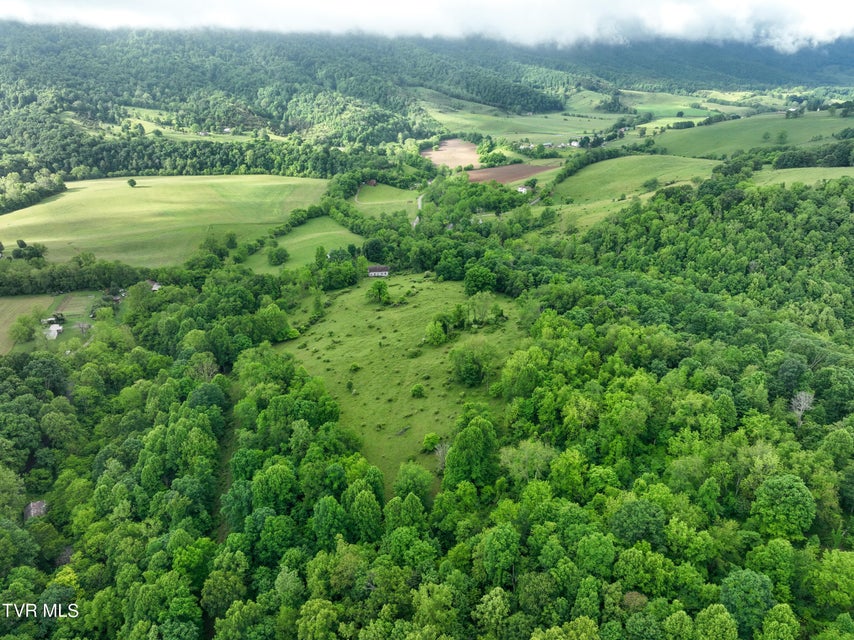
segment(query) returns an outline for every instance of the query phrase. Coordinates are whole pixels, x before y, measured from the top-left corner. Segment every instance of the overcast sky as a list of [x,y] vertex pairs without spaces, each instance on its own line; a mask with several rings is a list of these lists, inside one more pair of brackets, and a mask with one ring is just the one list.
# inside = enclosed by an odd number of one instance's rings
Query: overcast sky
[[631,41],[656,34],[697,40],[757,40],[784,50],[831,41],[839,37],[854,35],[854,4],[848,0],[511,0],[392,0],[301,0],[85,0],[0,0],[0,18],[37,22],[73,22],[106,28],[125,27],[180,28],[208,26],[282,31],[365,32],[389,35],[435,35],[456,36],[480,34],[526,44],[549,42],[568,44],[580,41],[603,40],[611,42]]

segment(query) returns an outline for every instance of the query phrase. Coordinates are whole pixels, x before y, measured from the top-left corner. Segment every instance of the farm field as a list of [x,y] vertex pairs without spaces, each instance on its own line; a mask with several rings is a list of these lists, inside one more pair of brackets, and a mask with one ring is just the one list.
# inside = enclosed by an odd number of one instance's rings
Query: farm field
[[[79,323],[90,323],[89,314],[94,303],[101,293],[92,291],[78,291],[59,295],[8,296],[0,298],[0,355],[15,350],[29,350],[35,343],[41,348],[56,348],[56,345],[64,345],[73,337],[81,337],[81,332],[77,325]],[[9,328],[16,318],[30,313],[39,309],[39,315],[46,316],[59,312],[63,313],[66,319],[63,332],[56,340],[50,341],[46,340],[41,329],[37,330],[34,341],[17,345],[11,339],[8,334]]]
[[626,198],[650,196],[655,190],[643,185],[649,180],[656,179],[661,186],[689,181],[696,177],[706,178],[710,176],[712,168],[717,165],[717,161],[656,155],[652,156],[628,156],[590,165],[558,185],[554,193],[557,203],[571,197],[572,203],[566,211],[569,219],[578,227],[587,227],[611,213],[616,212],[628,205]]
[[297,268],[314,262],[317,247],[323,246],[327,251],[337,248],[344,248],[351,243],[360,246],[365,242],[363,237],[353,233],[327,216],[309,220],[278,240],[280,246],[286,248],[290,256],[283,266],[270,266],[267,261],[267,256],[264,248],[249,257],[245,264],[257,272],[262,273],[278,273],[282,268],[289,269]]
[[0,354],[10,353],[15,343],[8,333],[14,321],[20,316],[28,314],[37,309],[45,312],[50,309],[54,302],[54,297],[49,295],[32,295],[28,296],[8,296],[0,298]]
[[599,94],[594,94],[595,100],[579,100],[576,105],[567,107],[567,111],[575,114],[567,117],[560,112],[531,115],[514,115],[489,107],[450,98],[433,91],[421,90],[422,105],[430,115],[451,131],[476,131],[494,138],[503,137],[512,142],[527,139],[534,143],[568,141],[585,133],[608,128],[620,116],[612,114],[587,114],[603,97]]
[[[433,432],[447,438],[456,418],[465,402],[487,402],[497,410],[499,405],[487,395],[487,385],[472,389],[449,381],[450,369],[449,353],[456,346],[472,339],[485,339],[495,350],[501,362],[519,345],[522,335],[517,328],[515,306],[505,299],[496,297],[509,319],[491,334],[486,328],[477,334],[464,333],[448,344],[437,347],[421,344],[427,324],[438,312],[449,311],[457,304],[465,304],[466,298],[461,283],[426,280],[420,275],[391,276],[387,281],[392,300],[406,295],[406,303],[400,306],[382,307],[367,301],[365,295],[372,282],[365,278],[358,286],[332,296],[326,317],[299,338],[279,347],[295,356],[311,375],[323,377],[329,391],[341,406],[340,422],[362,436],[362,453],[383,471],[388,494],[401,462],[414,459],[432,472],[435,466],[435,456],[419,452],[425,434]],[[415,383],[423,384],[426,393],[424,398],[412,398],[410,390]]]
[[418,214],[418,192],[409,190],[396,188],[388,185],[379,184],[375,186],[363,185],[353,200],[357,208],[363,213],[370,216],[378,216],[383,213],[389,213],[402,210],[406,211],[408,217],[413,220]]
[[473,170],[468,172],[470,181],[475,182],[483,182],[494,180],[500,183],[505,184],[523,180],[560,167],[553,165],[512,164],[508,165],[484,169]]
[[421,155],[429,159],[436,165],[445,165],[452,168],[459,166],[463,167],[470,165],[478,166],[478,155],[476,149],[476,145],[470,142],[455,138],[441,141],[437,150],[422,151]]
[[561,183],[555,189],[555,196],[571,197],[575,203],[585,203],[618,198],[622,195],[628,196],[637,195],[655,190],[643,186],[648,180],[656,179],[661,186],[688,180],[697,177],[705,178],[710,176],[712,168],[718,164],[717,161],[661,155],[640,155],[622,157],[590,165]]
[[[639,113],[646,112],[652,112],[657,119],[665,117],[704,118],[712,114],[717,105],[703,105],[703,101],[694,95],[678,95],[659,92],[650,92],[626,90],[622,90],[620,98],[627,105],[636,109]],[[701,103],[701,108],[690,107],[690,104]],[[676,116],[679,111],[683,112],[683,116]]]
[[724,154],[728,155],[738,150],[747,150],[757,147],[778,145],[783,138],[787,144],[802,145],[812,142],[818,144],[829,142],[832,134],[851,125],[844,119],[830,116],[827,112],[812,113],[799,118],[786,119],[782,114],[763,114],[717,124],[681,130],[669,130],[655,137],[656,146],[665,148],[668,154],[695,157],[719,157]]
[[93,252],[98,258],[121,261],[131,265],[156,266],[180,263],[185,260],[210,232],[234,231],[240,240],[253,239],[265,233],[270,226],[282,222],[291,210],[316,202],[325,190],[326,180],[262,176],[204,176],[200,177],[141,177],[136,188],[130,188],[124,178],[87,181],[70,184],[68,191],[31,207],[0,217],[0,239],[9,244],[19,238],[48,246],[48,260],[64,261],[82,252]]
[[816,167],[812,168],[804,168],[782,169],[775,170],[769,169],[754,173],[751,179],[754,183],[761,185],[776,184],[783,184],[790,185],[796,183],[802,183],[808,185],[812,185],[820,181],[843,177],[854,177],[854,167]]

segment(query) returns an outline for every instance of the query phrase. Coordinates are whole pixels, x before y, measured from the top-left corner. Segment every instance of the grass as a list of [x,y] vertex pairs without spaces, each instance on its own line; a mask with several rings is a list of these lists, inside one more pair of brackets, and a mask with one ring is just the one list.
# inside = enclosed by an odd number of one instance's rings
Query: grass
[[783,183],[789,185],[796,183],[802,183],[808,185],[812,185],[823,180],[828,180],[847,176],[854,178],[854,167],[834,167],[820,168],[800,168],[775,170],[767,169],[753,175],[752,181],[759,185],[779,184]]
[[346,248],[348,244],[362,245],[364,241],[363,237],[353,233],[327,216],[309,220],[295,229],[289,234],[278,239],[279,245],[287,249],[290,257],[284,265],[273,267],[268,264],[266,250],[262,249],[247,260],[246,265],[260,273],[278,273],[283,267],[290,269],[314,263],[316,248],[322,246],[328,251],[337,248]]
[[583,89],[570,94],[566,101],[566,111],[570,113],[581,114],[590,114],[602,118],[605,114],[596,111],[596,107],[601,103],[610,99],[610,94]]
[[359,210],[366,215],[376,217],[383,213],[389,213],[403,210],[411,220],[418,216],[418,208],[417,203],[418,193],[410,190],[401,189],[386,185],[379,184],[375,186],[363,185],[353,200]]
[[503,137],[510,141],[529,140],[534,143],[543,142],[567,142],[584,134],[608,128],[620,116],[609,114],[586,114],[603,98],[597,93],[597,100],[584,101],[579,98],[573,109],[568,107],[566,111],[577,115],[565,116],[559,112],[531,115],[513,115],[491,107],[452,98],[431,90],[421,89],[417,92],[424,107],[430,115],[451,131],[474,131],[490,135],[494,138]]
[[[621,94],[621,101],[627,105],[637,109],[638,113],[652,112],[656,118],[669,117],[676,118],[679,111],[683,112],[683,116],[687,119],[700,117],[705,118],[712,114],[712,110],[716,109],[716,105],[703,104],[702,99],[692,95],[679,95],[664,93],[623,90]],[[701,108],[690,107],[690,104],[701,104]]]
[[[35,347],[51,349],[56,349],[73,339],[81,337],[81,331],[75,326],[80,322],[90,323],[89,314],[93,304],[103,294],[93,291],[79,291],[53,296],[49,295],[11,296],[0,298],[0,355],[13,351],[27,351]],[[46,317],[61,311],[66,319],[63,332],[56,340],[48,341],[39,330],[32,342],[15,344],[8,335],[8,331],[13,322],[20,316],[32,313],[34,310],[38,310],[41,317]]]
[[325,190],[327,181],[273,176],[203,176],[199,177],[139,177],[135,188],[128,187],[126,179],[109,179],[70,183],[68,191],[31,207],[0,217],[0,238],[9,246],[19,237],[30,243],[39,242],[47,246],[49,260],[64,261],[82,252],[92,252],[99,258],[122,261],[131,265],[157,266],[181,263],[195,250],[208,233],[234,231],[240,240],[254,239],[285,219],[290,210],[316,202]]
[[[471,401],[489,402],[496,411],[500,406],[486,394],[486,385],[472,389],[450,382],[450,364],[448,354],[456,345],[470,338],[469,334],[460,335],[454,342],[438,347],[422,345],[426,325],[438,312],[451,310],[455,305],[467,301],[460,282],[435,282],[419,275],[391,276],[387,281],[392,299],[405,299],[401,306],[381,307],[366,300],[366,292],[371,283],[366,278],[358,286],[332,296],[324,319],[310,328],[303,336],[280,347],[294,355],[312,375],[323,377],[328,390],[339,402],[341,409],[340,422],[362,436],[362,453],[383,471],[388,494],[401,463],[413,458],[432,472],[435,467],[434,455],[419,453],[425,433],[434,432],[447,438],[464,403]],[[506,299],[496,298],[510,319],[493,333],[481,332],[503,360],[524,339],[515,322],[515,307]],[[418,382],[425,387],[426,398],[412,398],[410,388]]]
[[712,169],[719,162],[711,160],[662,155],[640,155],[622,157],[591,165],[559,184],[555,190],[555,195],[559,198],[571,198],[575,204],[587,204],[618,199],[622,196],[640,195],[655,190],[644,185],[651,180],[657,180],[660,186],[686,181],[696,177],[709,178]]
[[55,297],[47,295],[31,295],[27,296],[9,296],[0,298],[0,354],[9,353],[16,344],[9,335],[9,331],[13,323],[18,317],[32,313],[35,309],[46,313],[53,305]]
[[830,116],[827,112],[811,112],[802,117],[789,119],[780,114],[763,114],[737,120],[723,122],[712,125],[682,130],[669,130],[655,137],[657,146],[665,148],[669,154],[694,157],[720,157],[725,154],[729,155],[738,150],[746,150],[756,147],[773,146],[779,143],[779,135],[783,133],[787,144],[799,145],[828,143],[832,141],[831,135],[851,125],[844,119]]
[[652,179],[658,180],[659,187],[689,181],[696,177],[708,178],[717,161],[669,156],[655,155],[651,156],[627,156],[591,165],[558,185],[555,191],[555,201],[559,203],[571,199],[571,204],[558,210],[562,220],[578,228],[586,228],[611,214],[619,211],[630,204],[626,198],[639,197],[646,199],[656,191],[643,184]]

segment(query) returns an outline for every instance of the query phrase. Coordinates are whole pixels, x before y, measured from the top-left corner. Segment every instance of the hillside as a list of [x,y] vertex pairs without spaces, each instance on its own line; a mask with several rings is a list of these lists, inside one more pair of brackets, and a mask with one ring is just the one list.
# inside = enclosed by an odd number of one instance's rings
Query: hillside
[[0,351],[0,589],[7,611],[0,624],[2,640],[854,640],[854,251],[854,138],[846,86],[815,86],[850,76],[849,41],[790,56],[740,45],[654,41],[619,46],[525,47],[490,41],[197,31],[109,31],[0,24],[0,206]]

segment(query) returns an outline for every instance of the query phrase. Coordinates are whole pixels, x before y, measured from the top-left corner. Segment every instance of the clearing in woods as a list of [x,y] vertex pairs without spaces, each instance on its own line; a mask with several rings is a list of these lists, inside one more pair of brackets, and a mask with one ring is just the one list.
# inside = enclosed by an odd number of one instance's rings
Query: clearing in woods
[[[438,282],[420,275],[399,275],[385,279],[391,297],[398,305],[382,306],[367,301],[366,293],[373,279],[365,278],[357,286],[331,294],[324,318],[309,328],[300,337],[277,348],[292,354],[311,375],[322,377],[326,387],[340,405],[340,423],[358,432],[362,440],[362,454],[383,471],[388,496],[401,463],[413,459],[430,471],[436,468],[435,454],[420,452],[424,436],[432,431],[449,440],[457,417],[467,402],[486,402],[496,414],[501,410],[501,402],[488,394],[488,387],[495,379],[500,367],[522,338],[516,306],[507,297],[495,295],[495,301],[503,310],[508,319],[499,325],[484,327],[475,332],[463,331],[445,345],[433,346],[423,343],[427,324],[439,313],[450,313],[457,304],[467,306],[468,299],[460,282]],[[495,358],[490,377],[477,387],[465,387],[450,380],[452,367],[449,352],[472,341],[483,341],[493,349]],[[424,397],[412,397],[412,387],[417,384],[424,386]]]
[[314,263],[317,247],[323,247],[327,252],[339,248],[345,248],[350,244],[361,247],[365,240],[362,236],[353,233],[329,217],[323,217],[309,219],[303,224],[295,228],[288,234],[277,239],[278,246],[283,247],[288,251],[289,258],[282,266],[271,266],[268,261],[267,254],[267,248],[262,248],[248,259],[244,264],[258,273],[278,273],[283,269],[294,269]]
[[452,168],[459,166],[464,167],[469,165],[478,166],[478,156],[475,144],[459,139],[442,140],[438,150],[432,150],[424,151],[421,155],[428,158],[436,165],[445,165]]
[[[73,337],[85,337],[85,332],[78,327],[82,323],[88,327],[93,321],[88,317],[93,306],[103,293],[92,291],[76,291],[55,296],[47,295],[8,296],[0,298],[0,354],[9,353],[12,349],[26,351],[35,348],[44,349],[56,345],[63,344]],[[16,345],[9,335],[9,328],[18,317],[29,314],[38,309],[40,317],[47,317],[60,312],[65,316],[64,332],[54,341],[45,340],[43,327],[38,328],[34,340]]]
[[30,295],[26,296],[9,296],[0,298],[0,354],[6,354],[11,350],[15,343],[9,334],[9,330],[16,319],[20,316],[31,313],[37,309],[41,312],[47,313],[54,301],[54,297],[49,295]]
[[418,214],[418,192],[394,187],[382,184],[375,185],[363,185],[353,200],[357,208],[366,215],[376,217],[383,213],[390,213],[402,210],[406,212],[410,219],[414,219]]
[[259,175],[245,176],[137,177],[134,189],[127,185],[127,178],[94,180],[70,183],[68,191],[37,204],[0,217],[0,239],[8,246],[19,238],[31,243],[43,243],[48,249],[47,260],[63,262],[82,252],[93,252],[97,258],[120,261],[135,266],[160,266],[180,264],[190,257],[209,233],[236,232],[238,241],[254,239],[266,234],[271,227],[285,221],[291,210],[317,203],[327,186],[326,180]]

